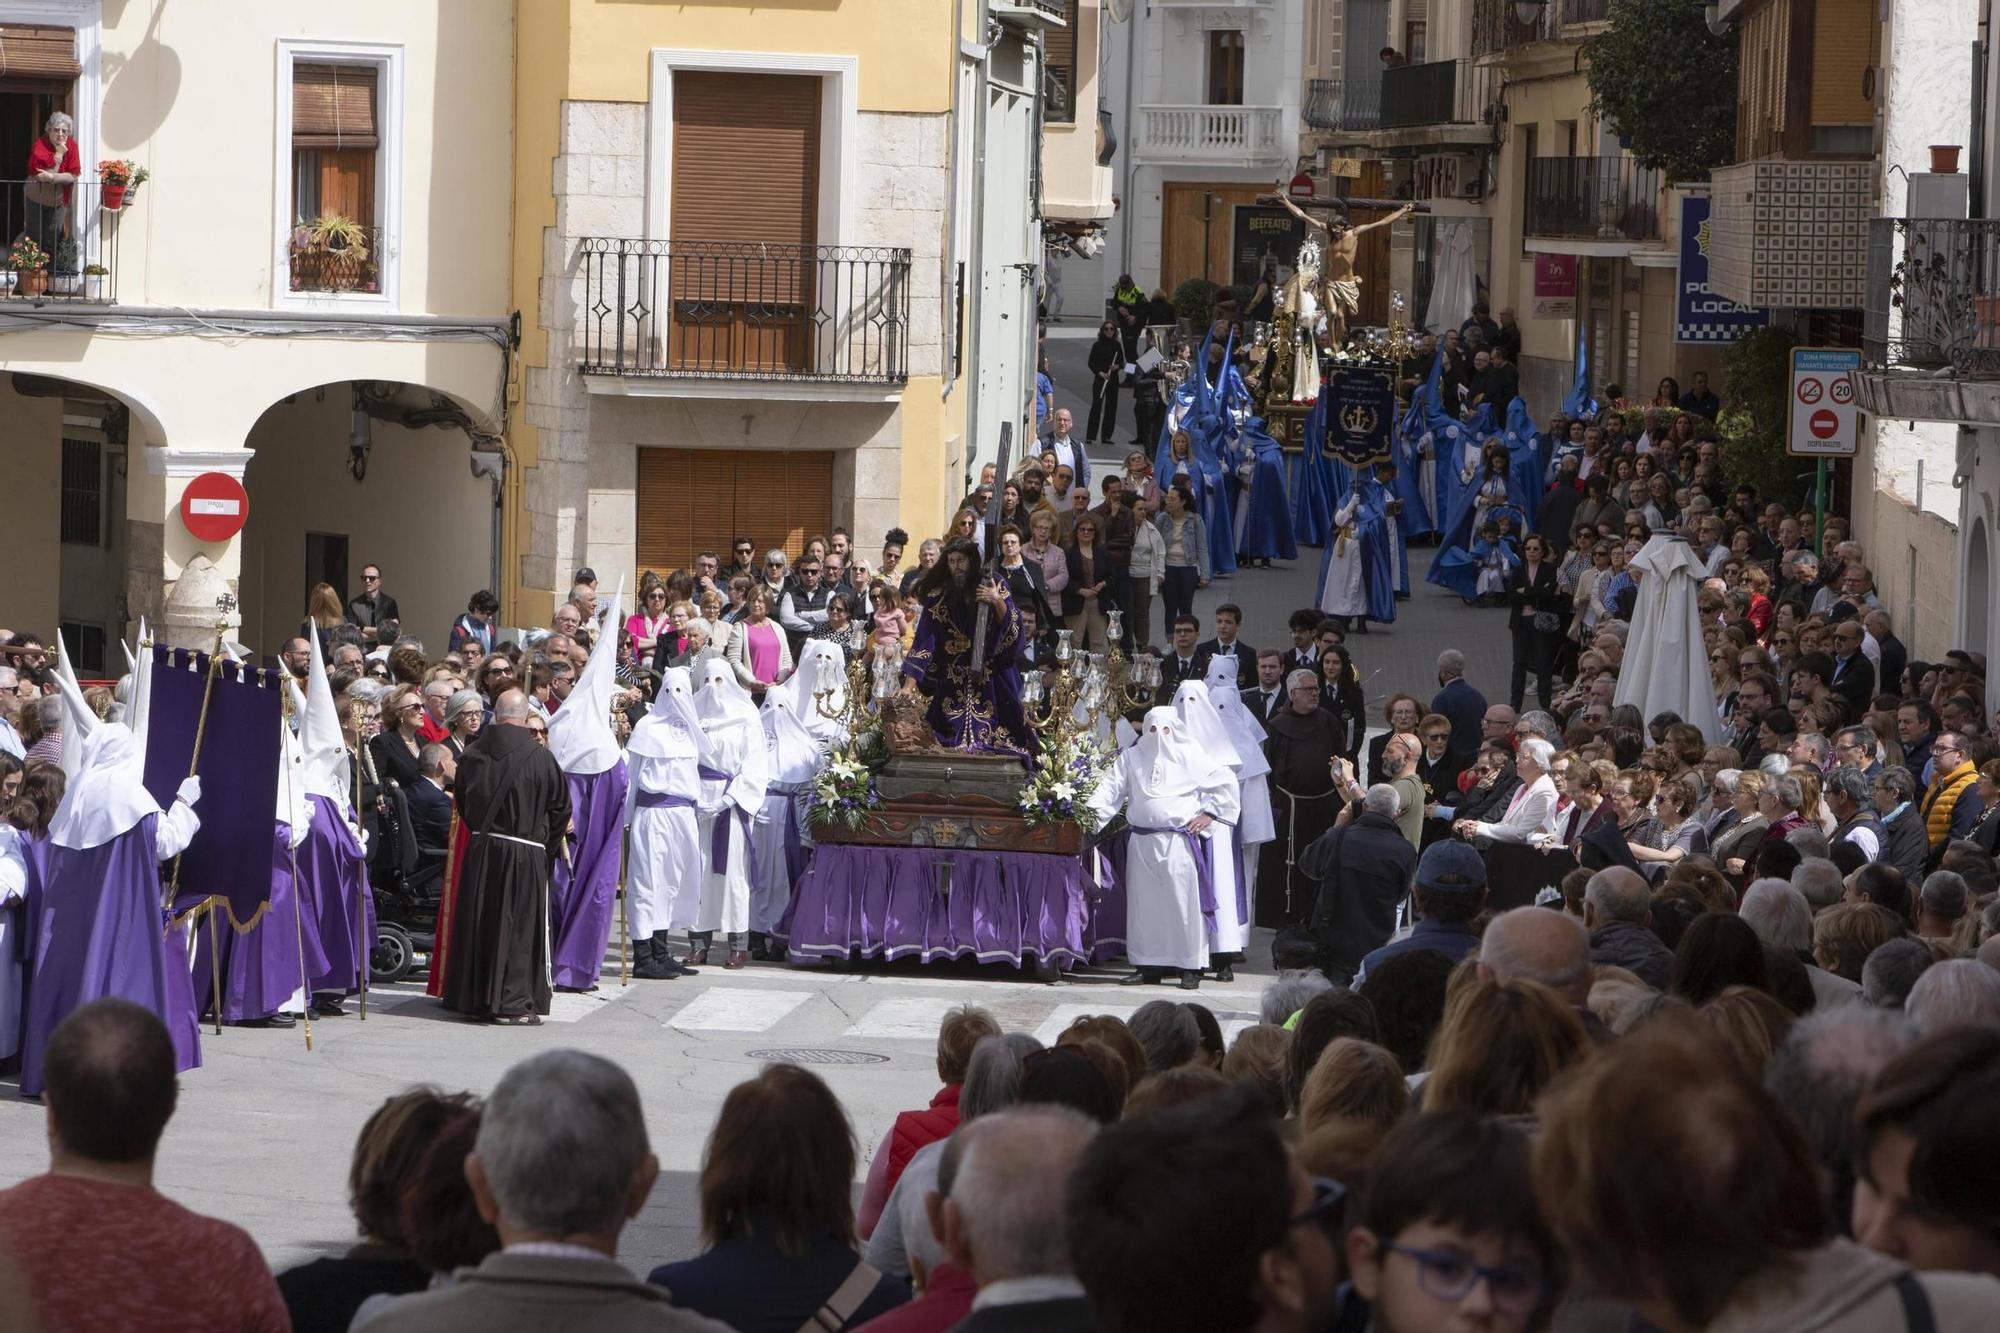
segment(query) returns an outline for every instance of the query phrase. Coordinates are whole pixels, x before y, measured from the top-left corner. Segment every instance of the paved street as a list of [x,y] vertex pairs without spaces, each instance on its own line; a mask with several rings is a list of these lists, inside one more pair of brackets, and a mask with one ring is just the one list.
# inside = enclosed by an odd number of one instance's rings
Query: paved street
[[[737,974],[711,966],[697,978],[617,987],[615,966],[599,994],[557,996],[554,1021],[538,1030],[504,1030],[458,1023],[412,984],[374,993],[365,1024],[355,1015],[314,1024],[315,1050],[307,1054],[300,1032],[226,1030],[219,1039],[204,1032],[206,1066],[183,1077],[182,1103],[163,1145],[159,1184],[176,1200],[247,1226],[277,1267],[343,1249],[351,1240],[345,1181],[354,1134],[382,1097],[415,1081],[485,1092],[510,1063],[536,1050],[572,1045],[618,1059],[638,1080],[665,1175],[650,1205],[628,1237],[627,1257],[636,1267],[690,1254],[699,1246],[693,1184],[706,1134],[726,1090],[771,1058],[811,1061],[845,1100],[866,1157],[898,1110],[923,1104],[934,1090],[933,1039],[939,1016],[951,1004],[974,1001],[991,1007],[1004,1025],[1050,1038],[1078,1013],[1125,1013],[1151,997],[1182,995],[1177,989],[1118,989],[1119,970],[1089,971],[1054,987],[1023,980],[1012,969],[963,966],[930,971],[903,962],[848,972],[759,965]],[[1469,650],[1475,682],[1490,693],[1505,682],[1506,641],[1499,612],[1465,610],[1457,599],[1420,583],[1394,626],[1354,642],[1373,700],[1402,685],[1428,697],[1435,653],[1452,644]],[[1308,550],[1294,566],[1245,572],[1198,594],[1198,613],[1231,599],[1246,610],[1245,637],[1256,646],[1283,642],[1285,616],[1310,600],[1318,552]],[[0,1183],[12,1183],[46,1164],[43,1111],[0,1088]],[[1232,986],[1205,985],[1196,998],[1216,1010],[1226,1032],[1252,1020],[1268,963],[1268,932],[1258,932],[1252,963]]]

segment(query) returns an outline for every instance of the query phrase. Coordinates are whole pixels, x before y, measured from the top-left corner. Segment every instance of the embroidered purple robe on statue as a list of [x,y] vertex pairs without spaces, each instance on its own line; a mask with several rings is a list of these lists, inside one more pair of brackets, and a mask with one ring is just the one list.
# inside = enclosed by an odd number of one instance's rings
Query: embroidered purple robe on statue
[[1004,615],[995,616],[989,630],[984,674],[971,659],[978,602],[957,605],[943,589],[926,594],[910,652],[905,657],[903,675],[915,680],[931,700],[926,715],[940,743],[948,748],[1003,754],[1026,759],[1031,752],[1031,737],[1022,712],[1017,656],[1021,638],[1021,619],[1004,584],[1000,591],[1007,604]]

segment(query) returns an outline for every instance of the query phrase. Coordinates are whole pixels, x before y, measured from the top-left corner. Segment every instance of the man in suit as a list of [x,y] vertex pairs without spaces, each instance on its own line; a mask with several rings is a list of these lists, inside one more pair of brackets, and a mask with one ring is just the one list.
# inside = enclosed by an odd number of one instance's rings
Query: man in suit
[[1282,658],[1282,667],[1285,674],[1301,669],[1317,673],[1317,660],[1319,649],[1318,633],[1322,622],[1335,623],[1315,609],[1303,609],[1293,612],[1287,623],[1293,640],[1293,647],[1285,651]]
[[1087,1333],[1100,1327],[1071,1263],[1068,1233],[1062,1224],[1067,1189],[1078,1160],[1096,1133],[1096,1124],[1078,1110],[1046,1103],[991,1113],[963,1126],[954,1137],[961,1157],[949,1193],[936,1214],[946,1254],[953,1268],[970,1274],[979,1288],[972,1311],[955,1327],[973,1333]]
[[1040,440],[1042,453],[1054,452],[1057,464],[1071,467],[1073,483],[1082,485],[1088,494],[1091,483],[1090,462],[1083,444],[1072,436],[1073,417],[1068,408],[1057,408],[1051,419],[1051,428]]
[[[1876,607],[1863,614],[1863,626],[1876,645],[1877,679],[1880,685],[1880,692],[1899,692],[1901,679],[1908,660],[1907,647],[1894,635],[1889,611]],[[1864,639],[1863,652],[1867,653],[1867,641]]]
[[455,772],[455,762],[449,748],[439,742],[424,745],[419,755],[419,780],[404,790],[409,805],[416,841],[420,849],[448,849],[453,804],[447,792]]
[[1218,656],[1234,656],[1238,665],[1237,683],[1240,688],[1256,677],[1256,652],[1236,637],[1241,621],[1241,610],[1236,604],[1224,603],[1214,610],[1215,636],[1197,646],[1197,674],[1206,679],[1211,660]]
[[607,1059],[570,1049],[553,1049],[519,1062],[505,1074],[485,1104],[475,1151],[466,1161],[466,1175],[480,1214],[496,1228],[503,1246],[476,1267],[460,1270],[453,1285],[399,1298],[373,1321],[385,1333],[525,1333],[561,1326],[618,1332],[669,1329],[711,1333],[724,1326],[673,1306],[667,1290],[648,1285],[614,1259],[623,1226],[644,1206],[660,1169],[650,1148],[638,1092],[629,1075]]
[[1875,692],[1875,670],[1863,652],[1864,628],[1859,620],[1849,620],[1832,627],[1832,637],[1834,650],[1832,675],[1829,684],[1848,703],[1849,718],[1857,721],[1865,715]]
[[1443,715],[1450,720],[1452,729],[1451,748],[1463,754],[1475,753],[1482,739],[1482,724],[1487,707],[1485,697],[1464,679],[1466,664],[1464,654],[1457,649],[1446,649],[1437,659],[1436,669],[1441,688],[1431,702],[1429,711]]
[[1268,729],[1271,719],[1286,705],[1286,692],[1283,685],[1285,672],[1281,654],[1275,650],[1267,649],[1258,653],[1256,658],[1257,674],[1256,684],[1241,691],[1242,704]]
[[1184,615],[1176,619],[1172,627],[1172,649],[1161,662],[1161,682],[1156,693],[1155,702],[1157,706],[1170,706],[1179,683],[1185,680],[1205,680],[1204,664],[1198,655],[1197,644],[1200,623],[1193,615]]

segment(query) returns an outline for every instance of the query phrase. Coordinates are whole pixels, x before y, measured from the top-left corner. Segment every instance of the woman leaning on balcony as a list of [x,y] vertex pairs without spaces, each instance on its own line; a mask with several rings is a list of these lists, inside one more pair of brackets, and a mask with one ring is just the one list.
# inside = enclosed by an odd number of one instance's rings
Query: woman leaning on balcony
[[26,168],[29,179],[25,186],[27,230],[44,252],[53,255],[62,227],[64,213],[70,202],[73,184],[80,175],[79,153],[73,138],[74,124],[67,114],[57,110],[48,117],[44,131],[32,147]]

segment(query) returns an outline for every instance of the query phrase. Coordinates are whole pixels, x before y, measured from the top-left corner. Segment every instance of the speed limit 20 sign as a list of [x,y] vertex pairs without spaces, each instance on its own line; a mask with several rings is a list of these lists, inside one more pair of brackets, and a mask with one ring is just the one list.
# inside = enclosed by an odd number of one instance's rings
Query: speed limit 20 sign
[[1861,354],[1858,350],[1831,348],[1797,348],[1792,351],[1787,442],[1787,453],[1800,456],[1852,456],[1857,450],[1858,421],[1853,376],[1860,370]]

